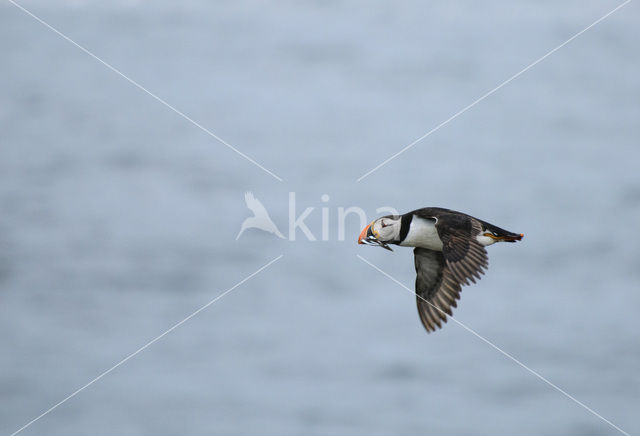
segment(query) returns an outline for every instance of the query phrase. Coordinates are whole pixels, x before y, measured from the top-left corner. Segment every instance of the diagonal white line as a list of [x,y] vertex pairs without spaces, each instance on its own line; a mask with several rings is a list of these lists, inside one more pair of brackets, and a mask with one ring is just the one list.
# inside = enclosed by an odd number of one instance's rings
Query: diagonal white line
[[457,324],[481,340],[530,373],[582,407],[626,436],[630,436],[629,434],[571,395],[511,355],[463,323],[451,316],[447,314],[439,308],[415,293],[414,291],[366,259],[359,255],[357,255],[358,258],[372,267],[385,276],[440,312],[446,315]]
[[230,144],[199,123],[194,120],[173,106],[126,75],[64,34],[13,0],[6,0],[10,3],[73,45],[115,73],[165,106],[224,145],[239,155],[264,171],[282,183],[283,179],[278,176],[235,147]]
[[103,372],[92,380],[81,387],[48,409],[33,419],[10,435],[13,436],[19,433],[40,419],[54,410],[58,407],[120,366],[183,324],[205,309],[207,308],[244,283],[283,257],[283,255],[280,255],[237,283],[191,314],[179,322],[175,324],[167,330],[132,353],[107,370]]
[[494,88],[483,95],[448,118],[417,139],[400,150],[361,176],[355,181],[359,182],[406,151],[438,130],[474,106],[500,89],[545,59],[549,56],[605,19],[630,2],[632,0],[627,0],[561,44],[557,46],[530,64],[526,67],[510,77]]

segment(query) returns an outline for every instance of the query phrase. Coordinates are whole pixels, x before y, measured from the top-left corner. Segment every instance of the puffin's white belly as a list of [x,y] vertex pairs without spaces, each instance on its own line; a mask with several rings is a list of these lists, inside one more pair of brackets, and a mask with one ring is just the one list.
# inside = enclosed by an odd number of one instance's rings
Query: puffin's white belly
[[407,236],[399,245],[425,248],[437,251],[442,251],[443,245],[438,235],[438,233],[435,227],[435,221],[421,218],[417,216],[413,216]]

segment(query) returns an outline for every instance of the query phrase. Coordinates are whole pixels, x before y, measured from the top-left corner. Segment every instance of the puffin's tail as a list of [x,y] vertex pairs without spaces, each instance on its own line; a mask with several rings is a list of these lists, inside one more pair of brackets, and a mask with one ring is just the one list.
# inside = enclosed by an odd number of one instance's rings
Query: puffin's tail
[[519,241],[523,238],[524,234],[520,233],[514,233],[485,222],[483,222],[484,227],[495,234],[498,240],[508,242],[514,242]]

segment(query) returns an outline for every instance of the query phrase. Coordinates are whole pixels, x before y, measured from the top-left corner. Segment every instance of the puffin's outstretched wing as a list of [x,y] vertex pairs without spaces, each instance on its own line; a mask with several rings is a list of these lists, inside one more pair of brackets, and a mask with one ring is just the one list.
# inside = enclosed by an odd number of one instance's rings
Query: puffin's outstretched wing
[[417,275],[415,287],[416,291],[418,312],[423,325],[428,332],[434,331],[442,326],[442,322],[447,322],[446,314],[452,315],[452,307],[457,307],[456,300],[460,299],[461,286],[447,266],[443,253],[423,248],[414,248],[414,254],[415,266]]
[[475,238],[482,230],[482,224],[470,216],[455,214],[449,214],[445,213],[437,215],[436,229],[443,244],[442,252],[419,248],[414,249],[415,263],[417,276],[416,281],[417,306],[421,321],[428,332],[433,331],[441,327],[441,322],[447,322],[446,314],[452,315],[452,308],[457,306],[456,300],[460,299],[461,285],[469,285],[469,280],[474,283],[481,275],[488,266],[488,258],[486,250]]
[[469,216],[457,214],[445,214],[438,218],[435,226],[443,245],[443,253],[445,264],[459,283],[469,285],[469,280],[475,284],[476,278],[480,279],[488,265],[488,256],[484,247],[476,240],[476,236],[482,232],[482,224],[477,220]]

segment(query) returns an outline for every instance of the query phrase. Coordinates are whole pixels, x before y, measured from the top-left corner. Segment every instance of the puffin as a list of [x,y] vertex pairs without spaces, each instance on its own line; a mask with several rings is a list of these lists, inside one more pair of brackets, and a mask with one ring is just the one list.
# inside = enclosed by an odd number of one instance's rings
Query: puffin
[[387,215],[373,221],[363,229],[358,238],[358,244],[379,246],[391,251],[389,244],[414,248],[414,258],[416,274],[415,289],[418,313],[422,324],[428,333],[434,332],[447,322],[447,314],[452,317],[452,308],[458,307],[456,301],[460,299],[461,287],[478,281],[488,267],[488,256],[485,247],[498,242],[519,242],[525,235],[505,230],[487,222],[461,212],[437,207],[429,207],[415,210],[402,215]]

